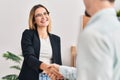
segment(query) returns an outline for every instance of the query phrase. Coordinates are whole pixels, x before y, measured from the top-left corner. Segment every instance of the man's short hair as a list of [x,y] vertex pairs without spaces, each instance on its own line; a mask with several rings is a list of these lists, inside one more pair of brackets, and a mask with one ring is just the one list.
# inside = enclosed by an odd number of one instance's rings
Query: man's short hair
[[115,2],[115,0],[108,0],[111,2]]

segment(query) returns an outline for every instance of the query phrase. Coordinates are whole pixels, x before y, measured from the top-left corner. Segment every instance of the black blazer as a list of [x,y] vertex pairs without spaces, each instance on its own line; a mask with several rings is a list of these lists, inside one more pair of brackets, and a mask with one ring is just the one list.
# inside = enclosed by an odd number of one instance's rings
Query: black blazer
[[[39,69],[40,66],[42,62],[40,60],[39,62],[40,45],[40,41],[37,30],[30,30],[26,29],[23,33],[21,43],[22,48],[22,52],[24,59],[21,71],[18,78],[20,80],[39,80],[39,73],[43,71]],[[48,33],[49,35],[50,40],[52,48],[52,52],[53,52],[51,61],[53,62],[51,63],[55,63],[60,65],[62,64],[61,57],[61,48],[60,41],[60,37],[57,36],[53,34]]]

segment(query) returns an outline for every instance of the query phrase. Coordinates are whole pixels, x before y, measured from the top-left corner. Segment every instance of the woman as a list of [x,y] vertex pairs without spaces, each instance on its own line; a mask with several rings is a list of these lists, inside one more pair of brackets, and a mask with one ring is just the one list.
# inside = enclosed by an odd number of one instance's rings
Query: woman
[[24,55],[24,59],[21,71],[19,76],[19,80],[40,80],[39,74],[40,75],[43,71],[48,72],[52,72],[50,71],[55,69],[50,69],[49,66],[50,63],[55,63],[60,65],[62,64],[61,59],[60,37],[59,37],[56,35],[50,33],[51,25],[50,27],[51,22],[50,19],[49,12],[43,5],[39,4],[37,5],[36,5],[31,9],[29,17],[29,29],[26,29],[23,33],[21,42],[23,57]]

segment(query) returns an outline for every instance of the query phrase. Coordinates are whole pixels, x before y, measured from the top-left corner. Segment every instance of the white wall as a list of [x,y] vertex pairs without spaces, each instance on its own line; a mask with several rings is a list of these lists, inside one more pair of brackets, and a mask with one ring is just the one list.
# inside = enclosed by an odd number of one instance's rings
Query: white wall
[[[19,55],[21,54],[20,42],[22,33],[24,29],[28,28],[28,15],[31,8],[36,4],[42,4],[46,6],[50,12],[50,13],[52,20],[52,33],[54,33],[60,36],[62,45],[61,44],[62,50],[62,56],[63,64],[66,65],[70,65],[70,58],[71,60],[70,53],[70,46],[72,45],[76,45],[77,41],[77,37],[80,31],[80,21],[81,23],[80,17],[84,12],[84,6],[82,0],[0,0],[0,38],[0,74],[0,78],[6,74],[12,73],[16,73],[16,71],[9,69],[9,66],[13,64],[12,61],[6,61],[2,56],[4,52],[9,51],[10,51]],[[119,8],[120,1],[118,0],[116,4],[119,5],[119,6],[116,6],[116,8]]]

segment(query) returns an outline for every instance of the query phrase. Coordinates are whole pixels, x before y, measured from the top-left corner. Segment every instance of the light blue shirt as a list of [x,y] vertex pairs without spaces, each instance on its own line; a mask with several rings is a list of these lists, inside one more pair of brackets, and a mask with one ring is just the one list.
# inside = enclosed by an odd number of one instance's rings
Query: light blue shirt
[[75,67],[62,66],[59,67],[59,72],[63,75],[65,79],[72,80],[76,80],[76,72],[77,72]]
[[76,67],[77,65],[77,80],[120,80],[120,23],[117,18],[115,10],[112,8],[108,8],[100,11],[93,16],[88,23],[84,31],[80,34],[78,43],[77,56]]
[[77,49],[77,57],[76,66],[77,68],[70,67],[64,66],[60,66],[60,68],[59,70],[61,74],[63,74],[64,77],[70,80],[120,80],[120,23],[117,18],[115,10],[113,8],[109,8],[100,11],[93,16],[88,23],[84,31],[80,33]]

